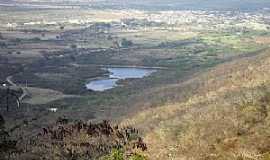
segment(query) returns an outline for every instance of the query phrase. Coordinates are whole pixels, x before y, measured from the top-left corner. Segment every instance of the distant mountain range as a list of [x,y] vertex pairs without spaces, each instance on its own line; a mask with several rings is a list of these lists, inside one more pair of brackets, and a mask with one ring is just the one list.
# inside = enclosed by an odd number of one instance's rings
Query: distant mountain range
[[0,3],[46,3],[46,4],[50,3],[50,5],[56,4],[67,5],[89,5],[101,8],[130,8],[136,9],[159,10],[185,10],[189,9],[198,10],[259,10],[265,8],[270,8],[270,0],[0,0]]
[[265,8],[270,8],[270,1],[268,0],[109,0],[105,2],[107,3],[111,3],[121,5],[126,5],[130,7],[134,7],[152,9],[165,9],[163,10],[170,9],[176,10],[189,9],[198,9],[202,10],[209,9],[225,10],[229,9],[238,10],[254,10]]

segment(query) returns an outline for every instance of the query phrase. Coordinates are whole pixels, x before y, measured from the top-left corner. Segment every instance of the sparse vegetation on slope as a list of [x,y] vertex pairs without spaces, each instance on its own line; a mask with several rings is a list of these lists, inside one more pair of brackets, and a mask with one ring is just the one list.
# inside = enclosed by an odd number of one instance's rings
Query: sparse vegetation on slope
[[107,120],[100,123],[88,123],[81,121],[68,122],[70,121],[65,118],[59,118],[56,124],[45,127],[36,136],[28,137],[21,137],[12,141],[8,138],[13,134],[8,132],[7,133],[1,121],[0,136],[0,142],[1,146],[0,149],[1,159],[15,159],[26,160],[33,159],[52,160],[74,159],[87,160],[91,159],[112,160],[145,160],[146,158],[140,154],[148,149],[147,147],[142,138],[141,138],[137,129],[130,127],[120,127],[111,125]]
[[243,58],[239,60],[220,65],[206,73],[183,83],[184,86],[192,85],[196,86],[192,95],[187,100],[172,104],[169,104],[142,112],[129,119],[128,123],[137,126],[145,131],[145,140],[149,147],[148,156],[152,159],[218,159],[222,160],[229,159],[248,159],[265,159],[269,158],[270,149],[269,144],[269,130],[270,126],[269,122],[270,102],[270,75],[269,71],[270,65],[269,49],[258,56]]

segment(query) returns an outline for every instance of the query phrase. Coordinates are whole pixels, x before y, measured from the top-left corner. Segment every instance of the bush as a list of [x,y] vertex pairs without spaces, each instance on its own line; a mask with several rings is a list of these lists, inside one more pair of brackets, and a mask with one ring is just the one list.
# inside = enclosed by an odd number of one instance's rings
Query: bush
[[148,159],[144,156],[137,154],[135,154],[131,156],[128,160],[146,160]]
[[124,154],[123,150],[119,149],[115,149],[113,150],[112,150],[111,154],[108,155],[101,158],[101,160],[123,160],[127,159],[128,160],[147,160],[147,158],[146,157],[136,153],[127,158],[125,158],[125,152]]
[[124,160],[124,152],[122,150],[118,149],[113,149],[115,150],[112,150],[111,154],[106,156],[100,159],[103,160]]

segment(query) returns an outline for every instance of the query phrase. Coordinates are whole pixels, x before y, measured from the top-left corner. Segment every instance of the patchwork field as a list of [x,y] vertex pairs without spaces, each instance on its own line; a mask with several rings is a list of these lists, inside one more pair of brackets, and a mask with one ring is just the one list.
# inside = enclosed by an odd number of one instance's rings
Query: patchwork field
[[[259,12],[207,11],[155,11],[104,9],[81,7],[77,6],[72,9],[63,7],[57,8],[44,8],[40,9],[19,7],[6,7],[0,6],[0,76],[1,84],[7,84],[17,97],[23,95],[21,108],[16,108],[14,99],[2,100],[0,112],[4,117],[7,128],[12,138],[25,137],[33,137],[40,132],[40,128],[52,125],[60,118],[68,119],[74,124],[78,124],[76,120],[99,122],[105,119],[110,121],[114,124],[130,125],[139,129],[149,149],[139,154],[152,159],[260,159],[267,158],[270,151],[268,144],[268,128],[269,72],[269,14],[264,10]],[[93,80],[110,77],[109,71],[103,68],[116,66],[122,67],[154,68],[158,70],[147,77],[122,79],[117,82],[117,87],[100,92],[87,89],[86,84]],[[0,90],[1,96],[6,94],[7,86],[3,85]],[[115,150],[112,154],[127,154],[120,150]],[[83,144],[89,137],[78,137]],[[4,109],[8,103],[12,109],[8,112]],[[66,155],[54,153],[62,158]],[[68,140],[60,141],[70,145]],[[105,122],[100,125],[109,126]]]

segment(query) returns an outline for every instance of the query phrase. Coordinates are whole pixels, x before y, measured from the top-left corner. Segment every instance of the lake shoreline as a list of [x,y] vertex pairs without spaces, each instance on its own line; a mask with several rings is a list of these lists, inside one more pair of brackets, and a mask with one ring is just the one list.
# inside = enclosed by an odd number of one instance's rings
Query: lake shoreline
[[105,65],[103,65],[102,68],[103,69],[107,71],[109,73],[104,74],[104,76],[102,77],[97,77],[93,78],[86,83],[85,86],[88,89],[86,90],[99,91],[104,91],[115,88],[115,87],[120,86],[121,86],[118,82],[122,80],[131,79],[140,79],[151,75],[152,73],[157,72],[157,69],[152,68],[140,67],[127,67],[123,66],[119,67],[105,67]]
[[163,70],[167,70],[170,68],[166,67],[157,67],[147,66],[133,65],[93,65],[95,66],[107,68],[131,68],[146,69],[154,69]]

